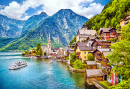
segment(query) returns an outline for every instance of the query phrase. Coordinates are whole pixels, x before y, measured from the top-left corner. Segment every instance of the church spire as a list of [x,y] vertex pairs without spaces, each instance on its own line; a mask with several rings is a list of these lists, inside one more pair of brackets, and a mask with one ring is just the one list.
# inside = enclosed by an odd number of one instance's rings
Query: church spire
[[47,41],[51,41],[50,38],[50,32],[49,34],[49,40]]

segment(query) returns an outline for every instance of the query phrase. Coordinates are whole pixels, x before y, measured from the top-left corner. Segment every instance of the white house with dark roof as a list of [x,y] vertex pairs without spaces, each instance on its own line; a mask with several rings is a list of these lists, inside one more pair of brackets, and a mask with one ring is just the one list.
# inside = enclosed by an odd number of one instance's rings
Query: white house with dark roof
[[90,35],[92,37],[90,38],[94,38],[96,34],[96,30],[90,30],[86,27],[88,26],[84,26],[87,24],[84,24],[82,28],[83,29],[79,29],[76,36],[76,42],[80,41],[81,43],[82,40],[86,40]]

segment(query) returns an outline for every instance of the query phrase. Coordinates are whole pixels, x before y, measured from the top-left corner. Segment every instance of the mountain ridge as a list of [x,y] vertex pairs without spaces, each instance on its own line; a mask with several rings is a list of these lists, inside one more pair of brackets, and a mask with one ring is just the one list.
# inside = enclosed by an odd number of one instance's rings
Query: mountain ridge
[[47,45],[48,35],[50,32],[52,44],[52,48],[57,47],[65,46],[68,45],[69,42],[77,32],[79,28],[81,28],[84,23],[88,20],[86,17],[81,16],[77,14],[71,10],[67,9],[63,9],[61,10],[60,10],[56,13],[53,15],[48,17],[41,22],[34,28],[33,28],[25,35],[18,40],[13,43],[10,44],[6,46],[2,49],[0,50],[25,50],[30,49],[36,46],[37,43],[41,43],[43,45]]

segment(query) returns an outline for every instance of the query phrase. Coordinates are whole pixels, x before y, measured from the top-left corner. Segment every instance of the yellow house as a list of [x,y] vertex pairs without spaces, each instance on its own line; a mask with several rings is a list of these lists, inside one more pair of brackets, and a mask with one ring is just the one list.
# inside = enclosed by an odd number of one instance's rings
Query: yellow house
[[124,17],[125,18],[121,20],[120,23],[120,27],[124,26],[124,25],[128,24],[128,23],[130,20],[130,14],[128,14]]
[[76,59],[81,59],[83,64],[85,60],[86,61],[87,60],[87,56],[90,51],[92,51],[92,47],[88,45],[86,44],[88,43],[77,43],[75,48],[76,54]]

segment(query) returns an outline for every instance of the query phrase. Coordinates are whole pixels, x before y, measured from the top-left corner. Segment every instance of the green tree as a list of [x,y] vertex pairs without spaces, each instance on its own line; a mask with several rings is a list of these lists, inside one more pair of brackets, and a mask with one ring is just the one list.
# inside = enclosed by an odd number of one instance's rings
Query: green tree
[[72,45],[75,41],[76,43],[76,36],[70,41],[69,45]]
[[41,49],[41,44],[39,42],[36,46],[36,54],[42,56],[43,52],[42,47]]
[[108,88],[110,89],[130,89],[130,78],[127,80],[123,80],[118,84],[116,86],[112,86]]
[[125,40],[130,41],[130,21],[128,24],[123,26],[121,30],[121,36],[123,40]]
[[26,49],[25,54],[29,54],[31,53],[27,50]]
[[72,53],[70,55],[70,66],[73,66],[73,64],[76,59],[76,52]]
[[121,42],[116,42],[116,44],[112,44],[111,47],[111,49],[113,49],[112,53],[107,56],[111,63],[115,65],[113,69],[117,74],[122,75],[122,79],[126,80],[130,78],[130,36],[129,38],[130,30],[130,26],[129,28],[130,24],[130,22],[128,25],[124,26],[121,30],[121,35],[123,40],[119,41]]
[[82,69],[82,63],[80,59],[76,59],[76,61],[74,63],[74,69]]
[[44,52],[44,56],[48,55],[46,54],[48,53]]
[[90,52],[87,56],[88,61],[94,61],[94,58],[92,54]]

